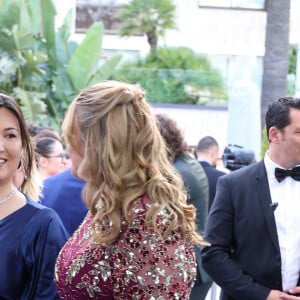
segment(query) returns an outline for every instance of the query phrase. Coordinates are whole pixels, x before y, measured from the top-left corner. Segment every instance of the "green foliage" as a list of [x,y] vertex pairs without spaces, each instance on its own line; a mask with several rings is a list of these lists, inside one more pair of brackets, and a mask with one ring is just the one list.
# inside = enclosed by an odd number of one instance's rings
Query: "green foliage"
[[132,0],[129,4],[125,4],[122,11],[121,18],[123,21],[121,25],[120,36],[130,36],[134,34],[146,34],[148,42],[151,48],[151,53],[155,53],[157,48],[157,42],[159,36],[164,36],[167,29],[175,29],[174,15],[176,7],[171,0]]
[[144,59],[139,59],[134,62],[126,62],[120,67],[115,75],[117,79],[124,80],[130,82],[138,82],[147,92],[147,97],[150,102],[193,103],[207,104],[213,97],[217,103],[220,98],[223,102],[227,100],[226,90],[224,87],[223,80],[218,70],[214,69],[207,58],[196,54],[191,49],[182,47],[176,48],[159,48],[155,54],[150,54]]
[[[79,90],[83,88],[87,83],[92,75],[91,69],[93,70],[99,60],[99,56],[102,44],[102,40],[98,37],[102,35],[103,30],[103,26],[99,23],[93,24],[80,47],[76,49],[75,53],[70,60],[67,70],[68,74],[71,79],[73,86],[78,88]],[[85,65],[81,64],[84,60]],[[95,48],[98,51],[94,51]],[[88,68],[85,68],[87,64]]]
[[290,96],[294,96],[295,92],[296,78],[297,58],[297,45],[290,45],[289,48],[289,66],[287,80],[287,95]]
[[111,77],[121,58],[117,56],[101,63],[100,56],[102,43],[103,27],[102,23],[95,23],[88,31],[82,43],[78,44],[70,39],[73,18],[71,10],[66,16],[63,25],[58,29],[54,28],[56,12],[52,0],[3,0],[0,4],[0,24],[1,28],[0,51],[0,90],[16,97],[22,108],[27,119],[43,125],[59,128],[63,115],[70,102],[79,91],[97,80],[103,80]]
[[[19,99],[25,119],[29,122],[35,122],[36,120],[36,115],[42,112],[46,109],[46,104],[39,100],[42,98],[45,98],[46,95],[43,93],[34,92],[26,91],[20,87],[16,87],[14,90],[15,96]],[[42,114],[39,119],[43,119],[46,118],[46,114]]]
[[296,45],[290,45],[289,48],[289,65],[288,74],[296,74],[297,60],[297,50],[298,46]]
[[263,131],[262,143],[261,148],[261,158],[263,158],[265,154],[268,149],[269,145],[269,141],[268,140],[266,128],[264,128]]

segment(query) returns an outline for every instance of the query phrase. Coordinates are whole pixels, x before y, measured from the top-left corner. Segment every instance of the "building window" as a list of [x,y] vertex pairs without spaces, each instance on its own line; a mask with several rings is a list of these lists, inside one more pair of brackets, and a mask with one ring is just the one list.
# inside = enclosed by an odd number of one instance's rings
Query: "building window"
[[199,7],[205,7],[222,8],[243,9],[247,9],[264,10],[266,5],[266,0],[198,0],[198,3]]
[[86,32],[91,25],[95,22],[102,22],[104,26],[105,33],[118,34],[119,32],[121,21],[120,15],[122,6],[123,4],[128,3],[128,0],[76,0],[76,32]]

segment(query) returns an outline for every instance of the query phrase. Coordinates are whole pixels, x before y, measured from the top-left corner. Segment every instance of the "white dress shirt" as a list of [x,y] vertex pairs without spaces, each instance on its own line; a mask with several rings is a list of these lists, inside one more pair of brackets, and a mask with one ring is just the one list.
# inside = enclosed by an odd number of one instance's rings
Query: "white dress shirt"
[[265,154],[264,161],[266,167],[272,203],[275,203],[274,210],[276,224],[281,256],[281,262],[282,284],[283,290],[286,291],[296,286],[298,281],[300,269],[300,181],[296,181],[289,176],[279,183],[275,176],[275,167],[283,168],[270,159],[268,153]]

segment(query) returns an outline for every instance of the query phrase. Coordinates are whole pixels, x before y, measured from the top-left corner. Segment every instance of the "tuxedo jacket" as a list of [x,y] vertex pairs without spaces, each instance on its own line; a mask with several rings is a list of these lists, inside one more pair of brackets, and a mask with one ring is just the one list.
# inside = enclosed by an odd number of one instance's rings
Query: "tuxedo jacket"
[[208,180],[209,186],[209,197],[208,210],[210,210],[210,209],[216,193],[216,187],[217,181],[220,176],[225,175],[225,173],[223,172],[218,170],[207,162],[205,161],[200,161],[200,163],[202,166],[206,174]]
[[207,220],[205,231],[205,239],[212,244],[202,250],[202,257],[203,267],[216,283],[222,288],[221,299],[226,300],[265,300],[271,289],[282,290],[281,263],[281,258],[274,214],[276,207],[272,206],[266,170],[263,161],[259,162],[232,172],[223,176],[218,179],[216,195]]

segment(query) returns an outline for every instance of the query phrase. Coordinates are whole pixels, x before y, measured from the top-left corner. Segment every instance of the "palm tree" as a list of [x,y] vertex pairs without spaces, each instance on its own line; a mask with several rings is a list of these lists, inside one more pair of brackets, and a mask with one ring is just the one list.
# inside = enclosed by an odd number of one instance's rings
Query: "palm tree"
[[157,49],[158,39],[159,36],[164,36],[167,29],[175,29],[174,14],[176,8],[173,4],[171,0],[132,0],[130,3],[123,6],[123,10],[121,15],[122,21],[120,32],[120,36],[130,36],[133,34],[146,34],[148,43],[149,43],[152,55],[153,53],[154,55]]
[[287,78],[289,62],[289,29],[290,7],[290,0],[271,0],[267,2],[267,23],[266,30],[265,53],[263,69],[262,89],[261,98],[261,114],[262,128],[264,128],[264,120],[268,105],[278,98],[286,95],[287,83]]

